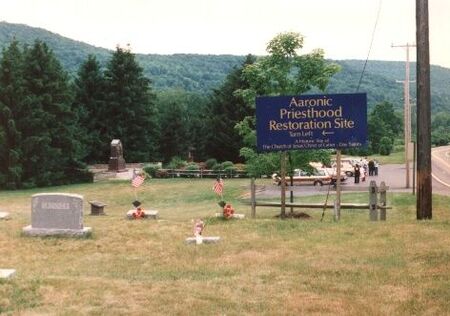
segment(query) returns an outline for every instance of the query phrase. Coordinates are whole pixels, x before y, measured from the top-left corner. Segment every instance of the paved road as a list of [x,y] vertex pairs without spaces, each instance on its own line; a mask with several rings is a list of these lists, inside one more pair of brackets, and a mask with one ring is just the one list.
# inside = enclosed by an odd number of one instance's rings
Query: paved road
[[[412,192],[413,181],[412,180],[413,175],[412,164],[410,164],[410,188],[406,189],[406,172],[404,164],[390,164],[379,166],[379,176],[368,177],[365,182],[361,182],[355,185],[353,177],[349,177],[342,187],[342,192],[355,191],[368,191],[369,182],[373,180],[379,185],[383,180],[388,187],[390,191],[399,192]],[[443,147],[433,148],[432,153],[432,189],[434,194],[450,195],[450,145]],[[325,194],[329,191],[329,186],[318,187],[310,186],[294,186],[294,191],[296,195],[304,195]],[[275,185],[271,186],[266,186],[266,190],[258,194],[268,196],[276,196],[280,194],[280,188]],[[331,193],[336,191],[331,188]]]
[[432,148],[432,177],[433,193],[443,194],[446,195],[450,195],[450,146],[441,146],[443,147]]

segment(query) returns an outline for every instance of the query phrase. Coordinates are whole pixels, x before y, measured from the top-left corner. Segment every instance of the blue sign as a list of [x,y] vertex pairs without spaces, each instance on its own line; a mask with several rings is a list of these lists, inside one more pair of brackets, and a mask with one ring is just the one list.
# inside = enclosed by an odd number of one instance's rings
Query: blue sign
[[278,151],[304,149],[337,149],[367,146],[367,97],[365,93],[356,94],[339,94],[317,95],[262,97],[256,97],[256,113],[257,147],[258,151]]

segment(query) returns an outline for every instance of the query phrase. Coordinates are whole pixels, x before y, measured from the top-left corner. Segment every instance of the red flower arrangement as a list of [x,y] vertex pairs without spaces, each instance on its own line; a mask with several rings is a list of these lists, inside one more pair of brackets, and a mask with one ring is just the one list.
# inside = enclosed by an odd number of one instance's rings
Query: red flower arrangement
[[226,204],[223,209],[223,216],[225,219],[229,219],[233,217],[234,212],[234,208],[230,205],[232,204]]
[[135,212],[133,212],[133,215],[132,213],[134,219],[141,219],[145,218],[145,213],[143,209],[141,208],[137,208]]

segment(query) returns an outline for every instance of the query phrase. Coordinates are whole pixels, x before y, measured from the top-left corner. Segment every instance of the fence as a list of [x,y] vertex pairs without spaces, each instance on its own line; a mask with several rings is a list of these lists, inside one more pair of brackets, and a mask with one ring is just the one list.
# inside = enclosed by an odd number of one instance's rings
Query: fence
[[156,177],[169,177],[176,178],[174,177],[197,178],[215,178],[219,177],[224,178],[242,178],[249,177],[245,171],[233,170],[232,169],[228,170],[214,170],[200,169],[196,170],[174,169],[161,169],[157,171]]
[[[381,221],[386,221],[386,209],[390,209],[393,207],[387,206],[387,190],[390,188],[385,185],[385,182],[381,182],[380,187],[377,186],[375,181],[371,181],[369,187],[369,199],[368,203],[340,203],[340,209],[369,209],[369,219],[372,221],[378,221],[378,216]],[[256,207],[281,207],[281,202],[260,202],[256,201],[256,190],[255,179],[251,178],[251,215],[254,219],[256,215]],[[285,203],[285,207],[298,208],[321,209],[330,208],[334,208],[334,215],[336,220],[339,220],[339,215],[336,209],[336,205],[327,203],[323,204],[317,203]]]

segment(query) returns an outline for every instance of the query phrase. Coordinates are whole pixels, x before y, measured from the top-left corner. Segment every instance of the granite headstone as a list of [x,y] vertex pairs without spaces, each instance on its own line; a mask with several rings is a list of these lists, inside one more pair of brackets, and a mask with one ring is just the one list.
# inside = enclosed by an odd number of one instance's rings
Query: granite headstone
[[54,235],[77,236],[85,236],[91,232],[91,227],[83,227],[83,196],[75,194],[53,193],[41,193],[32,196],[31,225],[23,228],[23,232],[27,235],[36,236],[49,236]]

